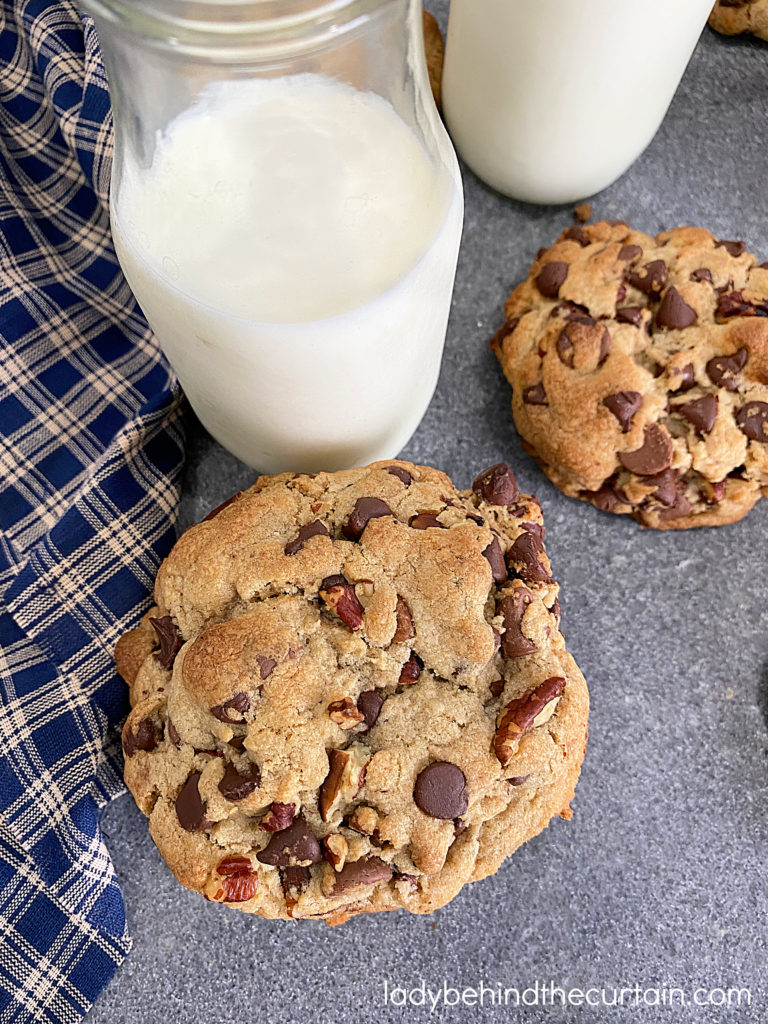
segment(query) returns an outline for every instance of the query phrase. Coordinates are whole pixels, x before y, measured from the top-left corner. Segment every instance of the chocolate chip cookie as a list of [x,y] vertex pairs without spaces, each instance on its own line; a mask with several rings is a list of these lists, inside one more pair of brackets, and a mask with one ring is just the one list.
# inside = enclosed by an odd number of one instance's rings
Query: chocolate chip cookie
[[741,241],[722,240],[703,229],[683,227],[651,237],[618,222],[600,222],[566,229],[551,248],[540,251],[525,282],[517,287],[506,302],[506,322],[490,342],[513,389],[512,412],[525,445],[557,487],[570,496],[585,499],[605,511],[630,514],[649,528],[667,529],[724,524],[741,519],[768,489],[768,264],[760,264]]
[[730,35],[746,33],[751,33],[764,40],[768,40],[768,0],[718,0],[713,9],[709,18],[709,23],[712,28],[719,32]]
[[535,498],[520,493],[508,465],[496,465],[476,478],[472,490],[458,491],[442,472],[404,462],[382,462],[345,472],[264,477],[184,534],[158,572],[153,610],[117,644],[116,665],[130,687],[132,708],[123,731],[125,778],[162,854],[181,883],[215,900],[269,918],[319,918],[336,925],[357,914],[401,908],[425,914],[451,900],[465,884],[495,872],[504,859],[557,815],[567,818],[587,740],[587,687],[559,631],[558,589],[546,554],[541,510]]

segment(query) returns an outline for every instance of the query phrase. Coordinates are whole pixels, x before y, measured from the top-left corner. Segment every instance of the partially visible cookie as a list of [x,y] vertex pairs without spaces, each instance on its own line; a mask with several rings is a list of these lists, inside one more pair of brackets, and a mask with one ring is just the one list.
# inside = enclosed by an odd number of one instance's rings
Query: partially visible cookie
[[682,227],[651,237],[618,222],[603,222],[566,229],[551,248],[540,251],[526,280],[513,291],[506,304],[506,322],[490,342],[512,387],[514,420],[528,450],[563,493],[587,500],[606,511],[630,514],[646,526],[664,530],[723,524],[741,519],[768,489],[768,264],[760,264],[741,241],[720,241],[705,229]]
[[441,109],[442,87],[442,78],[444,58],[444,42],[438,22],[430,12],[423,10],[423,29],[425,53],[431,88],[437,107]]
[[506,463],[480,474],[471,491],[458,491],[442,472],[404,462],[387,462],[344,472],[266,477],[184,534],[158,572],[155,607],[117,646],[115,661],[131,688],[132,711],[122,731],[126,779],[158,847],[181,883],[213,900],[270,918],[320,918],[335,925],[357,914],[401,908],[424,914],[446,904],[467,883],[494,873],[505,858],[559,814],[567,819],[587,740],[588,696],[583,677],[567,651],[559,627],[558,585],[551,576],[540,506],[520,492]]
[[751,33],[763,39],[768,41],[768,0],[718,0],[712,10],[709,20],[710,26],[717,31],[729,35]]

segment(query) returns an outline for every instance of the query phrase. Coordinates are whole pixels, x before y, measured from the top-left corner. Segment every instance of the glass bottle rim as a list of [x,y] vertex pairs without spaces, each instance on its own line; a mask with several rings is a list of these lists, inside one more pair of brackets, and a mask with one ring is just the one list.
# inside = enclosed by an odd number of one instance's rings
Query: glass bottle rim
[[116,30],[139,36],[148,44],[190,55],[210,55],[213,50],[232,57],[249,49],[320,41],[337,36],[356,26],[371,14],[397,0],[81,0],[83,9],[97,20],[97,25],[108,24]]

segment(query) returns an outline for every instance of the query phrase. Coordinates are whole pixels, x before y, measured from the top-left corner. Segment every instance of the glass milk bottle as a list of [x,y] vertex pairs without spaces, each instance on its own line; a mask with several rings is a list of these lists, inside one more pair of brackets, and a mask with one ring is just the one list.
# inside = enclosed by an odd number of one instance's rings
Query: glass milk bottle
[[414,432],[432,396],[439,371],[461,232],[463,200],[456,158],[428,90],[419,0],[222,0],[206,3],[177,0],[86,0],[95,19],[109,79],[116,128],[111,197],[112,229],[118,256],[130,286],[202,423],[223,446],[260,471],[336,469],[394,456]]
[[451,0],[442,90],[445,119],[459,153],[481,178],[501,192],[526,202],[566,203],[594,194],[622,175],[649,144],[662,122],[712,6],[712,0]]

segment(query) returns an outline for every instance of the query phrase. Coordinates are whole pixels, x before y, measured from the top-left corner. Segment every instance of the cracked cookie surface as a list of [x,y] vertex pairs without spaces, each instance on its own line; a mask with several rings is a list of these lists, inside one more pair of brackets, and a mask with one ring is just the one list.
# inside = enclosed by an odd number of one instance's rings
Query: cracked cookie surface
[[551,248],[540,251],[526,279],[506,301],[506,322],[490,342],[513,389],[512,413],[525,445],[557,487],[606,511],[631,514],[643,525],[664,530],[739,521],[768,489],[768,265],[760,264],[741,241],[720,240],[704,229],[681,227],[652,237],[629,228],[624,222],[602,222],[568,228]]
[[750,33],[764,40],[768,40],[768,0],[719,0],[713,8],[709,18],[709,25],[718,32],[730,35]]
[[520,494],[510,468],[502,463],[480,475],[470,491],[457,491],[444,473],[405,462],[387,462],[345,472],[264,477],[184,534],[157,573],[155,607],[116,646],[117,667],[130,686],[132,710],[124,726],[125,777],[161,853],[181,883],[209,898],[270,918],[321,918],[335,925],[355,914],[401,908],[424,914],[450,901],[465,883],[485,877],[556,814],[567,817],[585,749],[588,711],[587,687],[559,631],[558,587],[551,575],[537,499]]

